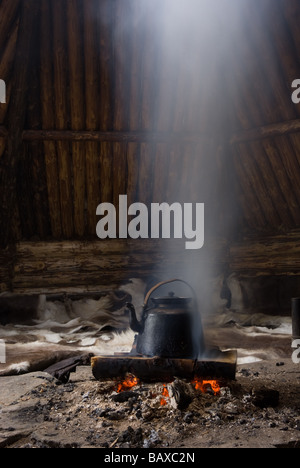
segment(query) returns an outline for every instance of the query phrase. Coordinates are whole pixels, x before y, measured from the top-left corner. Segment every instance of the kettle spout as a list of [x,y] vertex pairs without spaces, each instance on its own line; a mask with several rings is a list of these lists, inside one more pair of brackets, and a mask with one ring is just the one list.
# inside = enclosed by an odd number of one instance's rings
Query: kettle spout
[[127,303],[126,306],[130,316],[130,326],[133,331],[139,333],[140,335],[143,331],[143,327],[142,325],[137,319],[136,313],[133,304],[129,303]]

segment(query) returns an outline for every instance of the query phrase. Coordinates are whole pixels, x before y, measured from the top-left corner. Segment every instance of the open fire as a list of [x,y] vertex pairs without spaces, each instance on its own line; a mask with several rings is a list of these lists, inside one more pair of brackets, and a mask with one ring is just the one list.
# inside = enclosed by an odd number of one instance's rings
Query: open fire
[[128,374],[123,382],[119,383],[118,383],[116,391],[119,393],[126,391],[127,391],[139,384],[139,379],[133,375],[132,374]]
[[196,376],[192,382],[193,386],[194,385],[196,390],[200,390],[202,393],[206,393],[211,389],[216,397],[218,394],[219,396],[221,388],[217,380],[203,380],[205,379]]

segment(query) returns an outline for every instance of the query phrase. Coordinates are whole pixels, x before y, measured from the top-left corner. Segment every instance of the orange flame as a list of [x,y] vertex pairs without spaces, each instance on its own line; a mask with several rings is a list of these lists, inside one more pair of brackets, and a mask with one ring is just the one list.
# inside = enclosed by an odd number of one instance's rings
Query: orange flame
[[127,391],[132,388],[136,386],[139,382],[138,378],[131,374],[128,374],[123,382],[118,384],[117,391],[117,393],[121,393],[122,392]]
[[166,406],[167,404],[167,402],[166,398],[169,398],[169,393],[167,388],[165,384],[162,392],[162,397],[160,401],[160,405],[162,406]]
[[199,377],[195,377],[192,383],[195,387],[196,390],[200,390],[203,393],[207,393],[208,389],[211,388],[214,393],[215,396],[219,395],[221,388],[217,381],[215,380],[205,380]]

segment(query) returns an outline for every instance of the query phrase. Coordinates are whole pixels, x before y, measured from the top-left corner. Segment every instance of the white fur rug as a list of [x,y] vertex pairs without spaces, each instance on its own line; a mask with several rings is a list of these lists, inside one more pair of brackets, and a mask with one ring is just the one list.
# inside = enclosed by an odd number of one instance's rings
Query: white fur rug
[[[109,292],[98,300],[88,299],[60,302],[47,301],[45,296],[40,296],[37,313],[30,324],[11,323],[0,327],[0,344],[5,342],[6,364],[0,364],[0,376],[44,370],[58,361],[80,354],[109,355],[121,352],[130,352],[134,339],[134,334],[129,328],[129,317],[124,314],[125,304],[118,309],[115,295]],[[204,318],[204,332],[207,344],[218,346],[222,349],[238,349],[238,364],[244,364],[260,360],[281,359],[289,355],[291,342],[291,319],[287,317],[279,317],[260,314],[242,314],[219,307],[217,314]],[[139,315],[144,299],[145,285],[141,280],[133,279],[121,289],[130,295]]]
[[[43,370],[57,362],[75,355],[91,353],[97,355],[113,354],[117,352],[130,352],[134,339],[134,334],[129,328],[129,318],[124,312],[124,305],[118,310],[112,311],[114,299],[114,295],[109,293],[98,300],[86,299],[76,301],[58,302],[46,301],[46,297],[41,296],[38,307],[37,316],[30,325],[10,324],[0,327],[0,340],[5,343],[6,363],[0,365],[0,376]],[[142,281],[134,279],[121,289],[130,296],[139,313],[144,300],[145,285]]]

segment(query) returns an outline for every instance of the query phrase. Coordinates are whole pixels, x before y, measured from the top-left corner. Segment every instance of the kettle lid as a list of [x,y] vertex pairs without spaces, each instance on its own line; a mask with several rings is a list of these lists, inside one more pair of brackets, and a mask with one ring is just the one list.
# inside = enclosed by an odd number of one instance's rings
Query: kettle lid
[[152,302],[153,302],[155,306],[164,305],[172,307],[182,307],[186,306],[190,304],[192,300],[191,298],[181,297],[175,296],[175,292],[170,292],[168,296],[161,297],[157,298],[152,298]]

